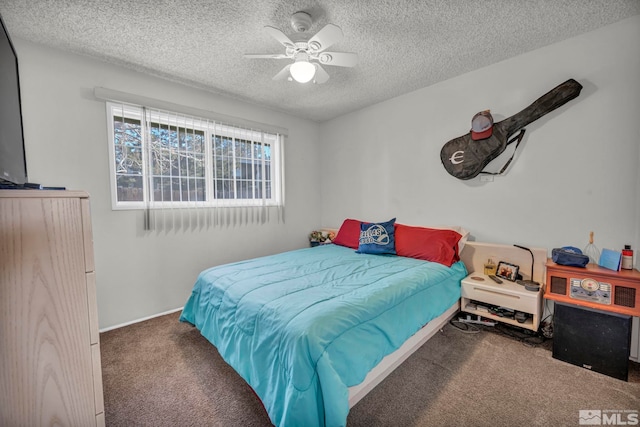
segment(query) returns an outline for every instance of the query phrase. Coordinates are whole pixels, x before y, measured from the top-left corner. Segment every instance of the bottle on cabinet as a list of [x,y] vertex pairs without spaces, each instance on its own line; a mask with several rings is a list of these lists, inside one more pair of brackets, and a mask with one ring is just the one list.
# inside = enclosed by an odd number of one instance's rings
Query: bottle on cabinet
[[622,251],[621,269],[633,270],[633,251],[630,245],[625,245],[623,250]]

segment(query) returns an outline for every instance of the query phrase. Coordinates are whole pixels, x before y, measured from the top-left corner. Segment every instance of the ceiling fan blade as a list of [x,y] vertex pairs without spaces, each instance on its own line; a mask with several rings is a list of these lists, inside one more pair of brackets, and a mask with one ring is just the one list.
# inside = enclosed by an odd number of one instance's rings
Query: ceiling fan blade
[[318,54],[318,60],[321,64],[326,65],[347,67],[351,67],[355,66],[358,62],[358,55],[354,53],[336,52],[322,52]]
[[285,59],[290,57],[285,54],[244,54],[245,59],[246,58],[259,59]]
[[310,39],[309,38],[308,44],[313,50],[318,51],[322,51],[334,44],[342,40],[343,36],[342,30],[337,26],[333,24],[328,24],[324,27]]
[[283,80],[287,79],[290,75],[290,71],[291,64],[290,64],[286,66],[279,72],[273,77],[273,80]]
[[289,37],[280,30],[274,27],[268,26],[264,26],[265,30],[269,34],[275,39],[287,48],[292,48],[296,45],[291,41]]
[[314,78],[313,77],[313,82],[317,84],[322,84],[329,80],[329,74],[322,68],[320,64],[314,64],[316,68],[316,72]]

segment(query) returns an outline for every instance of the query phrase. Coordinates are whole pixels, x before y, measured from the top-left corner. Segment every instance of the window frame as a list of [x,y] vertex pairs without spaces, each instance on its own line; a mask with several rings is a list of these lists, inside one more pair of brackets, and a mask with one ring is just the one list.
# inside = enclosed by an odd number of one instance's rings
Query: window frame
[[[284,176],[283,143],[284,135],[278,133],[251,129],[241,125],[237,126],[203,118],[195,117],[180,113],[125,103],[106,101],[106,107],[109,154],[110,183],[112,204],[112,210],[167,209],[195,208],[208,207],[212,208],[239,207],[271,207],[284,206],[283,181]],[[147,139],[149,134],[147,126],[149,122],[161,125],[169,123],[173,126],[204,131],[205,183],[205,201],[159,201],[151,200],[150,191],[151,172],[149,158],[150,144]],[[234,191],[234,198],[215,198],[216,182],[213,140],[215,136],[227,137],[234,141],[233,154],[234,169],[236,171],[236,140],[246,141],[245,136],[250,136],[252,158],[251,167],[255,178],[255,167],[260,167],[264,173],[266,159],[255,163],[254,144],[270,144],[270,177],[261,176],[262,194],[266,191],[265,183],[270,182],[271,197],[255,197],[255,190],[252,198],[237,198],[238,191]],[[118,192],[116,161],[115,117],[121,117],[140,121],[142,145],[142,183],[143,201],[118,201]],[[232,180],[234,190],[240,181],[234,170]],[[175,118],[184,119],[187,123],[179,121]]]

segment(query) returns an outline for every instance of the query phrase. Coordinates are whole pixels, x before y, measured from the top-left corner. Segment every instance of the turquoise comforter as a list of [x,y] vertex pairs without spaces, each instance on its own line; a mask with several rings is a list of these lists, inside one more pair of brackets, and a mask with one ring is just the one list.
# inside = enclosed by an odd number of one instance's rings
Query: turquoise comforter
[[278,426],[345,426],[348,412],[348,387],[359,384],[373,367],[386,355],[394,351],[425,324],[442,313],[460,298],[460,281],[467,274],[463,263],[459,262],[449,268],[440,264],[391,255],[358,254],[354,250],[336,245],[323,245],[210,268],[200,273],[179,320],[193,324],[218,350],[223,358],[250,384],[262,401],[273,423]]

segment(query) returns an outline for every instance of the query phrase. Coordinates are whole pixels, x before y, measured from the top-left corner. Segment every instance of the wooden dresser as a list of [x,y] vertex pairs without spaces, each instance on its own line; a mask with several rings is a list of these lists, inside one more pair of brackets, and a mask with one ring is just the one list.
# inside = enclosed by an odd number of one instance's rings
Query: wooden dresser
[[0,425],[49,426],[101,426],[105,425],[96,295],[93,246],[88,193],[78,191],[0,190],[0,391]]

